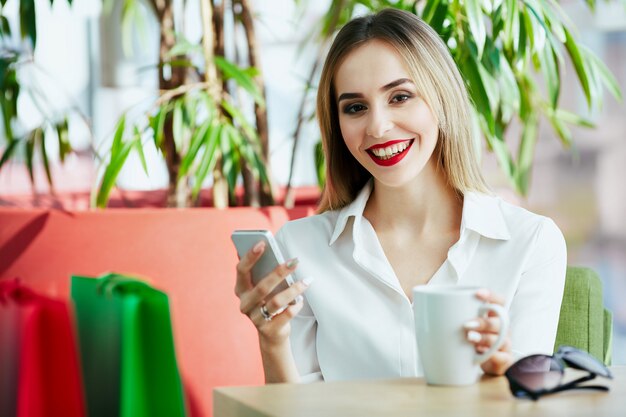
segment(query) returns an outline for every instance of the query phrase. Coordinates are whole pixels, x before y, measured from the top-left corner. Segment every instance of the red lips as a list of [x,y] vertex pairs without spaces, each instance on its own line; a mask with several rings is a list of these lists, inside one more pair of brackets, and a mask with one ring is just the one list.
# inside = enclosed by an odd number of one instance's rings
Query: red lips
[[393,145],[399,143],[406,142],[406,138],[402,140],[396,140],[390,141],[380,144],[374,145],[367,149],[367,152],[370,157],[377,165],[382,166],[391,166],[396,164],[400,162],[406,155],[413,144],[413,140],[411,140],[407,148],[392,157],[388,159],[383,160],[374,155],[371,151],[374,149],[385,148]]

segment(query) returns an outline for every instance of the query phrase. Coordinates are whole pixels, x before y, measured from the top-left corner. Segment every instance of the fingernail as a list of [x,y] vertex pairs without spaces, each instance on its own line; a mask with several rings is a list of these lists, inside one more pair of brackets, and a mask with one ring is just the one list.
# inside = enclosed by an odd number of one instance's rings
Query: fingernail
[[314,280],[314,278],[312,277],[306,277],[301,280],[301,281],[304,285],[308,287]]
[[485,289],[480,289],[476,291],[476,295],[479,297],[484,298],[488,298],[490,295],[491,294],[489,290]]
[[296,304],[304,302],[303,301],[303,296],[301,295],[297,295],[295,299],[294,300]]
[[464,328],[467,330],[474,330],[479,328],[480,327],[480,323],[476,320],[473,320],[469,321],[464,324]]
[[257,254],[261,253],[265,245],[264,241],[261,241],[254,245],[253,250],[252,248],[253,253]]
[[293,258],[286,262],[286,264],[287,268],[291,269],[295,267],[298,263],[298,258]]
[[476,343],[481,341],[482,337],[480,333],[475,331],[469,331],[467,335],[467,340],[471,342]]

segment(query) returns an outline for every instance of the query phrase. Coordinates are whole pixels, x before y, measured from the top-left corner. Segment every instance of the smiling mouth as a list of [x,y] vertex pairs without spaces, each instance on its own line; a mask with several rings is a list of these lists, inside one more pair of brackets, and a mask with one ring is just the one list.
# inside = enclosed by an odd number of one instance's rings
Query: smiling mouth
[[407,140],[402,140],[390,141],[383,144],[373,146],[367,149],[366,151],[373,161],[379,165],[386,166],[394,165],[404,158],[414,141],[414,139]]

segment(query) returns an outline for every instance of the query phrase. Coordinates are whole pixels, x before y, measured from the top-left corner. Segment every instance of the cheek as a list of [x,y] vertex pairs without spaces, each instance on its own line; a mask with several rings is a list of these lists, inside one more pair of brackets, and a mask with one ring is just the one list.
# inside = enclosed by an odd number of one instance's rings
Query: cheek
[[424,137],[424,139],[431,140],[437,140],[439,131],[438,124],[436,120],[433,116],[431,112],[426,108],[422,107],[418,112],[414,113],[415,116],[414,121],[414,126],[419,129],[419,130]]

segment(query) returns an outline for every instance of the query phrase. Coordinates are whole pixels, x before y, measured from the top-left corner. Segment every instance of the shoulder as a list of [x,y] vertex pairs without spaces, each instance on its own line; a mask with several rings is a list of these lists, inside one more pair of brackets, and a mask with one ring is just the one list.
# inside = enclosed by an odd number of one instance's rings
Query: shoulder
[[566,257],[566,243],[562,232],[556,223],[549,217],[535,213],[522,207],[509,203],[498,197],[493,197],[498,205],[510,234],[510,242],[514,245],[523,245],[528,251],[531,256],[532,263],[537,263],[549,262],[559,259],[565,261]]
[[564,241],[563,234],[555,222],[550,218],[546,216],[538,214],[524,208],[505,201],[498,197],[494,197],[498,204],[501,212],[512,237],[531,236],[543,241],[547,240],[553,242]]

